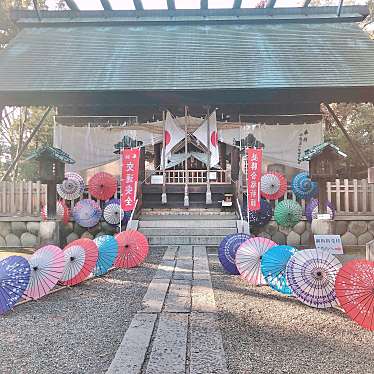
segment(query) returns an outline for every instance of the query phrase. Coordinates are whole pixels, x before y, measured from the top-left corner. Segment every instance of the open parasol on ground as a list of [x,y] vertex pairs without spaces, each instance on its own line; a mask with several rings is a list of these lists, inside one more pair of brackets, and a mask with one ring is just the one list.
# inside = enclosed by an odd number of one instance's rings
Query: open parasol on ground
[[92,196],[100,200],[106,200],[111,198],[116,193],[117,189],[117,183],[116,178],[112,175],[108,173],[104,172],[99,172],[91,177],[88,183],[88,189]]
[[271,248],[265,252],[262,258],[261,263],[261,270],[264,277],[269,286],[273,289],[283,294],[290,295],[292,294],[292,291],[287,284],[286,277],[286,267],[289,260],[296,252],[296,248],[286,245],[279,245]]
[[336,277],[335,285],[336,295],[341,306],[351,319],[366,329],[374,332],[374,262],[365,260],[353,260],[346,263],[339,271]]
[[[57,201],[56,206],[56,218],[66,224],[69,222],[70,215],[70,211],[67,205],[66,205],[64,201]],[[41,210],[41,216],[43,221],[47,220],[48,216],[47,205],[44,205]]]
[[10,310],[19,299],[23,296],[24,292],[28,285],[30,278],[30,266],[28,261],[24,258],[20,256],[10,256],[0,261],[0,315],[5,313]]
[[98,248],[98,258],[95,267],[92,272],[95,276],[99,276],[105,274],[113,265],[116,258],[118,254],[118,245],[117,240],[112,236],[108,235],[104,235],[94,239],[94,241]]
[[47,294],[58,282],[64,270],[64,253],[59,247],[52,245],[47,245],[39,249],[33,254],[29,260],[31,271],[31,275],[29,284],[23,295],[27,298],[36,300]]
[[115,226],[119,225],[120,221],[124,222],[124,212],[122,208],[121,207],[120,200],[118,199],[111,199],[105,204],[103,212],[103,216],[105,221],[110,224]]
[[251,284],[260,285],[267,284],[261,272],[261,260],[266,251],[278,244],[269,239],[261,237],[256,237],[248,240],[241,245],[237,251],[235,260],[237,268],[242,278],[249,282]]
[[297,174],[293,177],[291,184],[292,189],[297,198],[302,199],[309,199],[315,196],[318,192],[318,184],[310,179],[308,173],[306,172],[302,172]]
[[241,244],[252,237],[250,235],[242,233],[238,233],[236,234],[231,234],[226,236],[221,242],[218,249],[218,257],[224,269],[229,273],[235,275],[240,274],[236,266],[235,261],[236,253]]
[[[305,211],[305,215],[308,221],[312,223],[312,220],[317,218],[318,212],[318,208],[319,200],[314,198],[312,198],[306,206]],[[332,220],[333,219],[335,215],[335,210],[331,202],[326,201],[325,205],[327,209],[327,212],[330,216]]]
[[298,223],[301,220],[303,211],[299,203],[295,201],[286,199],[278,203],[275,208],[274,213],[274,217],[276,221],[280,226],[285,227],[292,227]]
[[250,211],[244,210],[243,212],[243,216],[248,218],[247,219],[249,220],[249,224],[253,226],[260,227],[265,225],[270,222],[271,219],[273,215],[273,209],[269,202],[268,203],[265,199],[261,199],[260,204],[260,209],[257,211]]
[[82,199],[75,205],[72,211],[72,214],[75,220],[80,226],[88,228],[93,227],[99,222],[102,214],[102,211],[99,204],[95,201],[91,199]]
[[337,258],[326,251],[314,249],[307,249],[296,252],[290,259],[286,268],[286,273],[287,283],[291,289],[294,296],[302,302],[310,306],[317,308],[325,308],[332,307],[337,305],[335,289],[335,279],[338,272],[342,265]]
[[130,268],[135,267],[142,263],[148,255],[149,247],[148,241],[144,235],[138,231],[132,230],[128,230],[115,235],[115,239],[117,240],[118,244],[118,254],[116,259],[114,265],[119,268]]
[[269,200],[274,200],[278,199],[284,195],[287,191],[287,181],[285,177],[281,174],[276,172],[269,172],[263,174],[261,178],[261,195],[265,198]]
[[85,184],[83,178],[79,174],[72,172],[65,172],[65,179],[62,183],[57,185],[57,192],[61,198],[68,200],[74,200],[80,197],[83,193],[85,188]]
[[63,273],[60,279],[60,284],[71,286],[82,282],[91,274],[96,264],[98,257],[98,248],[93,240],[86,238],[82,238],[69,243],[64,249],[65,264]]

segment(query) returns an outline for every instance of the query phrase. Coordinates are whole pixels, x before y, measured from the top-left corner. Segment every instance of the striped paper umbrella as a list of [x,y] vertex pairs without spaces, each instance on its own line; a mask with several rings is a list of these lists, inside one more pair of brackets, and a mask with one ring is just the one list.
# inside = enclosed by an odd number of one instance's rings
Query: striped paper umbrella
[[224,269],[229,273],[235,275],[239,274],[238,270],[235,263],[235,259],[236,253],[241,244],[252,237],[252,236],[242,233],[238,233],[232,234],[226,236],[221,242],[218,249],[218,257]]
[[336,277],[335,285],[336,295],[341,306],[351,319],[366,329],[374,332],[374,262],[365,260],[353,260],[346,263],[339,271]]
[[[312,220],[317,218],[318,212],[318,208],[319,200],[314,198],[312,198],[305,208],[305,215],[308,221],[312,223]],[[331,202],[327,201],[325,205],[327,210],[327,212],[330,216],[333,220],[335,216],[335,210]]]
[[10,256],[0,261],[0,315],[5,313],[11,309],[23,295],[29,283],[30,277],[30,266],[28,261],[24,258],[20,256]]
[[291,185],[293,191],[297,198],[302,199],[309,199],[315,196],[318,192],[318,184],[310,179],[308,173],[306,172],[301,172],[294,176],[292,180]]
[[118,245],[117,240],[112,236],[108,235],[104,235],[94,239],[94,241],[98,248],[98,258],[95,267],[92,272],[95,276],[99,276],[105,274],[113,265],[116,258],[118,254]]
[[336,306],[337,304],[335,289],[335,279],[338,272],[342,265],[337,258],[326,251],[314,249],[307,249],[296,252],[290,259],[286,268],[286,272],[287,284],[291,289],[294,296],[302,302],[310,306],[317,308],[326,308]]
[[111,198],[115,194],[117,190],[117,183],[116,178],[112,175],[108,173],[104,172],[99,172],[91,177],[88,183],[88,189],[92,196],[100,200],[107,200]]
[[286,245],[279,245],[271,248],[265,252],[262,258],[261,263],[261,270],[264,277],[269,286],[273,289],[283,294],[290,295],[293,293],[287,284],[286,277],[286,267],[288,262],[292,255],[296,253],[296,248]]
[[60,282],[61,284],[71,286],[82,282],[91,274],[96,264],[98,257],[98,248],[96,244],[93,240],[87,238],[83,238],[71,242],[64,248],[65,262],[64,272],[61,277]]
[[115,235],[115,239],[117,240],[118,244],[118,255],[115,261],[115,267],[122,268],[130,268],[135,267],[142,263],[148,255],[149,247],[148,241],[144,235],[138,231],[132,230],[128,230]]
[[269,172],[263,174],[261,178],[261,195],[265,198],[269,200],[274,200],[278,199],[284,195],[287,191],[287,181],[285,177],[281,174],[276,172]]
[[[68,207],[65,203],[64,201],[57,201],[56,206],[56,216],[57,220],[63,221],[64,224],[68,224],[70,216],[70,211]],[[41,210],[41,216],[43,221],[47,221],[48,217],[47,205],[44,205]]]
[[72,211],[72,214],[75,220],[79,225],[83,227],[88,228],[96,226],[99,222],[102,214],[102,211],[99,204],[95,201],[91,199],[83,199],[78,202],[74,207]]
[[280,226],[285,227],[293,227],[301,220],[303,211],[301,206],[295,201],[286,199],[278,203],[275,208],[274,213],[274,217],[276,221]]
[[83,178],[79,174],[72,172],[66,172],[64,181],[60,184],[57,185],[57,192],[61,198],[68,200],[74,200],[80,197],[83,193],[85,188],[85,184]]
[[25,298],[37,300],[47,294],[58,282],[64,270],[64,253],[59,247],[52,245],[47,245],[39,249],[33,254],[29,260],[31,269],[31,275],[29,284],[24,294]]
[[122,208],[121,207],[120,200],[118,199],[111,199],[104,205],[103,216],[105,221],[110,224],[114,226],[120,225],[119,224],[122,217],[122,223],[124,220],[124,212]]
[[242,278],[251,284],[260,285],[267,284],[261,272],[261,261],[262,257],[266,251],[272,247],[277,245],[276,243],[269,239],[261,237],[256,237],[250,239],[246,241],[241,245],[237,251],[235,260],[237,268]]

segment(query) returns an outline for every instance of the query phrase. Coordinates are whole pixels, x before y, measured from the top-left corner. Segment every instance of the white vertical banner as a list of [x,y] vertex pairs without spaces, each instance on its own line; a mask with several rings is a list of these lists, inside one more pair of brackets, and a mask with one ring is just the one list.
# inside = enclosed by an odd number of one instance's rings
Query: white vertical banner
[[[209,125],[210,135],[209,133],[210,147],[211,154],[210,161],[210,166],[212,167],[216,166],[219,162],[218,134],[217,129],[216,111],[213,111],[209,118]],[[193,134],[205,147],[209,149],[209,145],[207,141],[208,122],[206,118],[201,125],[197,128]]]

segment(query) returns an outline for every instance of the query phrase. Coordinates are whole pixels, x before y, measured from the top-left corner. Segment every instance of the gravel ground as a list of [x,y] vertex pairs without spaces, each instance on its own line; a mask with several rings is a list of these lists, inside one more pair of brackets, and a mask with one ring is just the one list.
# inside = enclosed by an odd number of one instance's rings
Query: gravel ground
[[210,254],[209,258],[214,292],[218,310],[218,316],[230,373],[249,373],[254,374],[267,373],[320,373],[325,374],[332,373],[336,374],[351,373],[370,374],[374,373],[374,333],[363,329],[347,317],[342,311],[335,309],[318,310],[307,306],[292,298],[283,296],[267,287],[252,287],[238,276],[231,276],[223,272],[217,256]]
[[16,307],[14,311],[4,316],[0,316],[0,374],[7,374],[35,373],[42,374],[93,373],[97,374],[106,372],[124,335],[133,317],[140,308],[143,297],[159,263],[163,255],[165,248],[152,247],[148,259],[141,267],[128,270],[116,270],[104,277],[89,281],[77,286],[59,291],[47,296],[36,302],[30,302]]

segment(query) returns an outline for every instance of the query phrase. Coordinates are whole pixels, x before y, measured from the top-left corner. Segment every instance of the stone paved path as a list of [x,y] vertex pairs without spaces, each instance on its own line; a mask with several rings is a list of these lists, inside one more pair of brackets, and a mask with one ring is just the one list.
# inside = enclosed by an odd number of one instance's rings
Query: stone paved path
[[206,374],[215,373],[228,374],[221,335],[216,318],[216,308],[209,269],[206,246],[196,246],[182,245],[168,247],[163,258],[143,300],[143,309],[137,313],[126,333],[107,374]]

